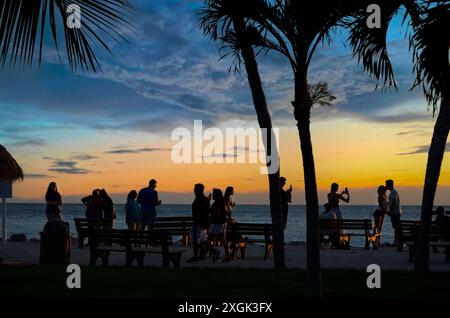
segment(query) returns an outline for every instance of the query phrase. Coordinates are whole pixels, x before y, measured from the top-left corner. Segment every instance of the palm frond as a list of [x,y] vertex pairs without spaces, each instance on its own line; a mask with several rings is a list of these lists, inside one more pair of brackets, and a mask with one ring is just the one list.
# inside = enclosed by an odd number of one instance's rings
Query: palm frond
[[378,81],[377,87],[381,84],[382,88],[392,87],[397,89],[393,68],[387,49],[387,32],[392,18],[397,14],[401,7],[401,1],[391,0],[374,2],[380,5],[382,14],[381,23],[381,28],[377,28],[371,29],[367,27],[367,15],[365,9],[362,9],[359,14],[356,14],[353,21],[349,25],[350,34],[348,40],[353,50],[353,55],[358,58],[358,63],[362,64],[363,68]]
[[[111,53],[109,41],[117,42],[126,41],[125,32],[134,29],[129,21],[132,10],[131,4],[125,0],[1,0],[0,5],[0,62],[4,68],[8,63],[12,68],[18,65],[32,66],[36,50],[38,55],[38,64],[42,63],[44,40],[46,33],[46,28],[49,28],[52,39],[59,55],[60,46],[58,35],[62,33],[68,62],[72,70],[90,70],[97,71],[100,66],[94,51],[94,45],[99,46]],[[66,23],[68,16],[67,9],[69,5],[78,5],[81,9],[81,28],[69,28]]]
[[417,16],[412,23],[414,30],[410,41],[414,59],[414,72],[416,76],[414,87],[422,86],[425,95],[429,104],[432,105],[434,113],[441,98],[448,95],[448,90],[450,86],[450,68],[449,59],[450,37],[450,1],[443,1],[431,0],[426,7],[421,8],[420,16]]

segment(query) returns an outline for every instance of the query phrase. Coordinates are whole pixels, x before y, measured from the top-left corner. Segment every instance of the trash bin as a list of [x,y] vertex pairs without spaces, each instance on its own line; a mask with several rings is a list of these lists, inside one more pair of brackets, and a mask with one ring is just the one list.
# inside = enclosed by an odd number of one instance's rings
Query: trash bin
[[68,223],[60,220],[52,220],[47,222],[41,235],[40,248],[40,265],[57,265],[66,266],[70,264],[71,242],[71,236]]

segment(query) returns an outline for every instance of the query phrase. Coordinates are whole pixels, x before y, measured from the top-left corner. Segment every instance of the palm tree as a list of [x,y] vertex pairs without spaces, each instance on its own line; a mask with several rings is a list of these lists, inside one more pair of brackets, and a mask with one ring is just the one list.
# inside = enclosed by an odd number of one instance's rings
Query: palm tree
[[[313,106],[309,92],[308,73],[309,66],[319,44],[325,41],[331,42],[331,33],[336,26],[348,27],[356,39],[364,39],[369,30],[366,32],[350,23],[350,17],[366,14],[367,5],[374,1],[344,0],[318,0],[310,2],[287,0],[265,1],[252,0],[249,5],[254,9],[247,17],[255,22],[265,40],[264,44],[267,49],[274,50],[285,56],[292,68],[294,76],[294,100],[292,104],[298,129],[303,163],[307,220],[307,263],[308,295],[315,298],[321,297],[320,251],[319,236],[319,207],[314,158],[310,127],[311,110]],[[395,86],[391,65],[388,57],[383,50],[370,53],[379,53],[372,56],[367,50],[355,50],[356,54],[360,56],[365,68],[369,71],[385,86]]]
[[[93,48],[93,44],[100,46],[111,53],[107,40],[112,40],[118,42],[125,39],[124,29],[130,30],[131,25],[127,21],[132,8],[128,0],[100,0],[96,1],[88,0],[3,0],[0,4],[0,62],[4,68],[7,63],[12,67],[19,65],[31,66],[34,62],[35,52],[37,51],[39,65],[42,61],[45,35],[50,35],[59,54],[59,31],[62,31],[65,44],[65,49],[68,63],[72,70],[91,70],[95,72],[100,68],[99,62],[96,57]],[[81,28],[70,28],[67,23],[71,13],[67,13],[70,5],[78,5],[81,9]]]
[[369,59],[380,51],[387,55],[386,40],[387,29],[389,25],[390,17],[394,16],[402,6],[406,9],[404,20],[409,18],[411,27],[410,48],[413,54],[414,71],[416,78],[413,87],[422,86],[427,102],[433,109],[433,116],[438,110],[438,105],[440,101],[439,113],[435,125],[428,156],[421,209],[421,225],[418,239],[417,256],[415,260],[415,271],[425,272],[429,270],[429,250],[428,239],[434,200],[450,127],[450,96],[448,90],[450,83],[449,48],[450,42],[450,1],[434,0],[415,0],[393,1],[374,1],[381,6],[383,14],[388,17],[381,30],[367,33],[365,26],[365,16],[361,14],[353,25],[351,44],[356,55],[365,57],[362,60],[365,68],[372,72],[377,72],[376,64]]
[[[272,157],[273,158],[279,157],[276,143],[276,139],[272,133],[272,122],[259,72],[255,54],[253,46],[258,44],[262,39],[258,31],[250,24],[246,23],[245,18],[246,14],[236,2],[220,0],[206,0],[204,8],[200,11],[201,17],[200,25],[203,30],[205,35],[209,35],[214,40],[220,40],[223,48],[231,51],[224,56],[230,55],[234,56],[235,67],[235,71],[238,71],[243,60],[248,77],[248,82],[251,90],[255,111],[257,116],[258,122],[263,134],[267,132],[267,140],[265,140],[266,158]],[[275,268],[285,268],[284,240],[283,223],[281,210],[280,177],[280,169],[278,168],[276,172],[268,174],[269,184],[269,194],[273,232],[274,254]],[[275,154],[270,152],[275,150]]]
[[411,40],[414,53],[416,78],[415,85],[423,87],[424,93],[429,103],[433,108],[433,115],[437,110],[437,106],[440,101],[439,113],[435,125],[428,156],[421,210],[421,223],[415,268],[416,271],[425,272],[429,270],[429,251],[428,238],[435,195],[450,128],[450,69],[449,58],[450,36],[450,1],[430,0],[426,5],[422,6],[420,11],[411,19],[414,32]]

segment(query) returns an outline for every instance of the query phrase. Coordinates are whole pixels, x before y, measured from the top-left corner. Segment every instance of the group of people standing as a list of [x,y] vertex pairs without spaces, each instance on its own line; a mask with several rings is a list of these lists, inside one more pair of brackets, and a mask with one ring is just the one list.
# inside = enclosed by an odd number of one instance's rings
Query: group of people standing
[[125,206],[125,218],[127,226],[131,230],[139,230],[152,229],[155,224],[157,214],[155,208],[163,203],[159,199],[157,190],[156,192],[157,183],[156,179],[151,179],[148,187],[142,189],[138,192],[134,190],[130,191],[127,197],[127,202]]
[[[399,235],[398,226],[400,222],[402,211],[399,194],[394,187],[394,180],[386,180],[385,185],[380,185],[377,190],[378,199],[377,197],[378,205],[376,211],[373,213],[375,229],[381,231],[383,224],[385,215],[390,216],[392,225],[395,231],[395,237],[393,245],[397,247],[399,240]],[[350,196],[348,188],[347,188],[339,194],[339,186],[337,183],[333,183],[331,187],[330,193],[328,193],[328,203],[325,204],[325,211],[319,216],[323,219],[343,219],[342,213],[339,205],[340,201],[348,203],[350,202]],[[387,191],[389,191],[389,196],[387,195]]]
[[86,218],[93,219],[102,219],[110,222],[105,222],[112,225],[116,217],[116,213],[113,201],[112,200],[105,189],[96,189],[92,191],[92,194],[81,199],[81,202],[85,205],[86,209],[85,214]]

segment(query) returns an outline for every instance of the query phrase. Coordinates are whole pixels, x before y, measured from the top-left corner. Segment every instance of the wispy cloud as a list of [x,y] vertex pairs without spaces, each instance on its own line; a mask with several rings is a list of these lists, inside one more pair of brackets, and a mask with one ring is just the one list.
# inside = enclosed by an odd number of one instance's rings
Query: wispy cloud
[[32,173],[25,173],[24,176],[25,179],[40,179],[51,178],[51,176],[46,174]]
[[66,160],[49,157],[43,157],[44,160],[48,160],[53,161],[48,169],[49,172],[54,172],[59,174],[80,175],[85,175],[93,172],[90,170],[78,167],[78,162],[74,160]]
[[167,148],[130,148],[128,149],[116,149],[103,152],[106,154],[135,154],[152,152],[169,151],[171,150]]
[[98,157],[93,155],[87,154],[81,154],[77,153],[70,157],[72,158],[70,159],[84,161],[88,161],[93,160],[98,158]]
[[[399,153],[394,154],[396,155],[410,155],[419,154],[428,153],[430,148],[430,145],[424,145],[420,146],[416,146],[414,150],[407,152]],[[447,143],[446,146],[445,150],[446,152],[450,152],[450,143]]]

